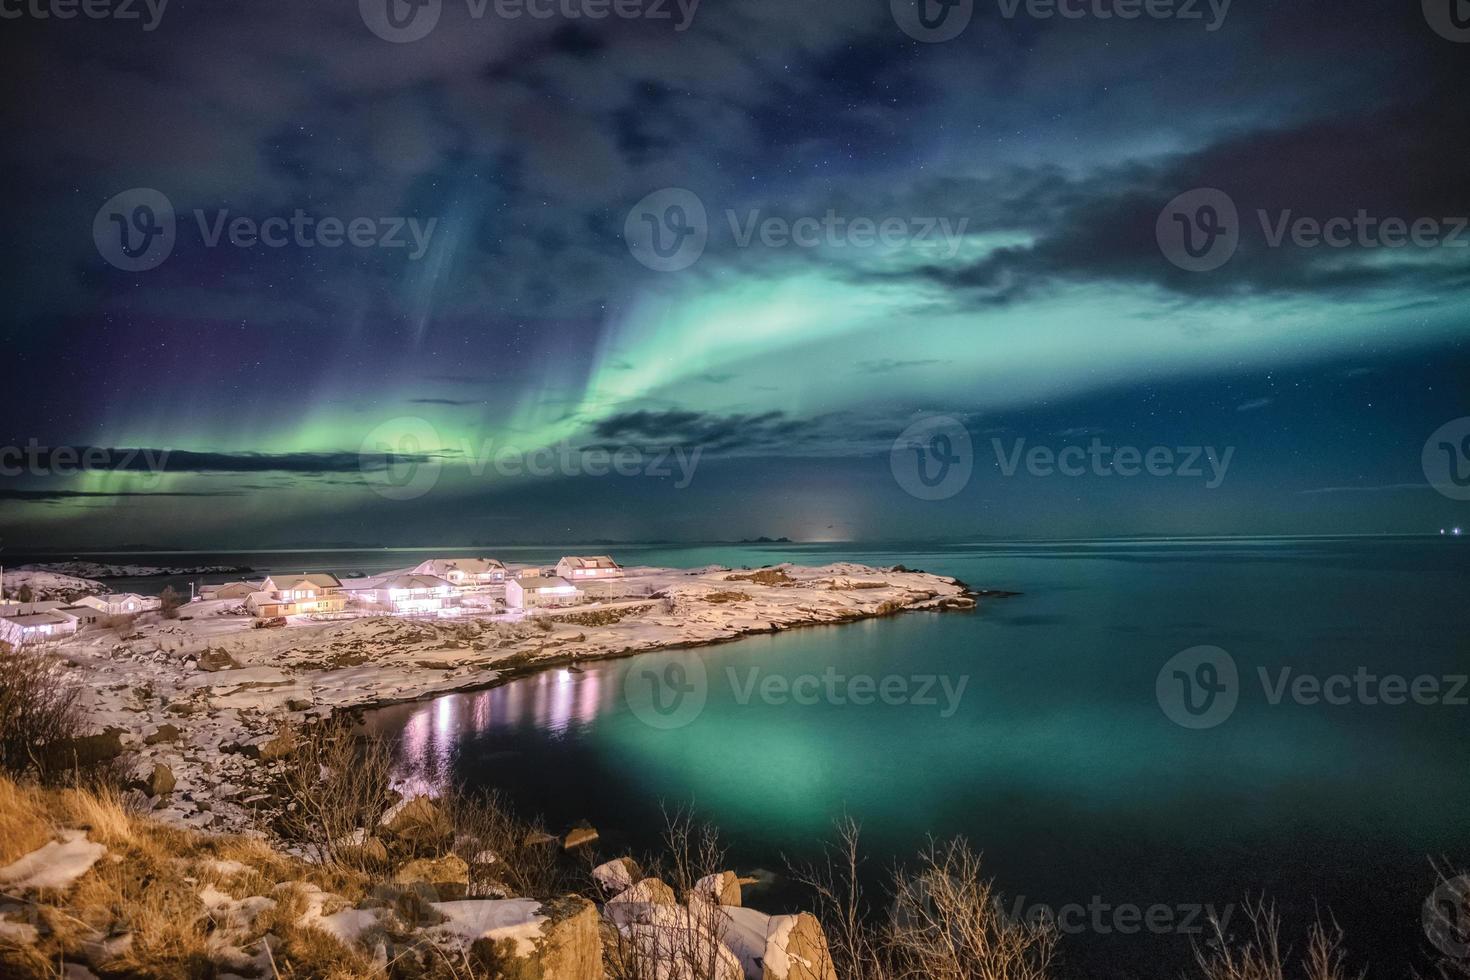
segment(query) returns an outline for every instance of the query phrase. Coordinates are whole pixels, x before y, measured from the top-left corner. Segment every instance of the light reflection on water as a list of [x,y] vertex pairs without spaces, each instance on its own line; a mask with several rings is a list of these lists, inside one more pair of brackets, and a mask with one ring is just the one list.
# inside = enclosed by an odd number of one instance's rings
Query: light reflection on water
[[[453,782],[457,752],[480,735],[535,729],[542,737],[559,738],[571,731],[588,728],[601,713],[612,708],[613,685],[607,682],[608,668],[598,666],[579,673],[563,668],[531,676],[503,686],[482,691],[452,695],[409,706],[406,718],[395,716],[402,728],[398,736],[395,782],[402,792],[436,794],[447,790]],[[375,730],[390,731],[392,727],[369,723]]]

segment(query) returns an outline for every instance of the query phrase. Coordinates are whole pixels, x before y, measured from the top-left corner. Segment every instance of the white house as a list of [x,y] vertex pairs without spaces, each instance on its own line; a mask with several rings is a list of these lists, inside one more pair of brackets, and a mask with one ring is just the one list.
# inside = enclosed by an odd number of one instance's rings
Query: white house
[[16,647],[76,633],[79,618],[62,612],[35,612],[31,613],[18,613],[0,616],[0,641]]
[[273,574],[264,580],[259,591],[250,594],[245,603],[255,617],[265,618],[280,617],[305,613],[342,611],[346,603],[346,596],[342,594],[341,583],[336,576],[326,573]]
[[434,576],[409,572],[342,581],[343,592],[351,602],[389,609],[397,613],[416,613],[435,612],[452,605],[460,590],[449,581]]
[[263,582],[236,581],[217,584],[208,584],[201,586],[200,597],[205,600],[215,600],[232,599],[245,600],[252,594],[262,590]]
[[561,558],[555,568],[556,575],[573,582],[588,580],[601,580],[621,578],[625,575],[622,569],[610,556],[567,556]]
[[411,569],[412,573],[437,577],[461,588],[505,583],[508,576],[505,565],[498,560],[487,558],[428,559]]
[[564,578],[551,576],[527,576],[506,581],[506,603],[508,608],[518,609],[569,604],[578,601],[583,592]]
[[64,608],[68,607],[68,603],[58,600],[41,600],[28,603],[10,602],[0,602],[0,616],[19,615],[25,615],[44,612],[55,612]]
[[156,597],[147,597],[133,593],[124,593],[81,597],[74,605],[93,607],[110,616],[134,615],[143,612],[160,608],[160,600]]

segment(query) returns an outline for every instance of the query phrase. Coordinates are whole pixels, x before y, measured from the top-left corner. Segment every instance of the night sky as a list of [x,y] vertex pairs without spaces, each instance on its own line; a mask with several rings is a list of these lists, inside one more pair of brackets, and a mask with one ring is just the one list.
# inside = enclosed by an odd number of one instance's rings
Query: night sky
[[[914,10],[911,0],[620,0],[625,17],[598,0],[560,0],[541,17],[460,0],[392,1],[415,41],[387,23],[383,2],[169,2],[159,16],[57,19],[50,0],[2,0],[4,235],[1,246],[0,535],[7,548],[147,545],[195,548],[734,539],[765,535],[815,541],[1284,533],[1432,533],[1470,523],[1470,504],[1425,463],[1441,452],[1470,474],[1470,312],[1469,33],[1450,18],[1455,0],[1173,3],[1174,16],[1105,17],[1131,0],[1070,0],[1071,18],[1004,0]],[[1056,472],[1008,463],[1009,454],[1090,444],[1185,456],[1191,446],[1231,453],[1224,474]],[[901,470],[916,448],[970,473],[935,492]],[[1340,219],[1337,245],[1277,230],[1298,219]],[[1388,217],[1423,231],[1391,245]],[[1361,211],[1382,234],[1343,230]]]

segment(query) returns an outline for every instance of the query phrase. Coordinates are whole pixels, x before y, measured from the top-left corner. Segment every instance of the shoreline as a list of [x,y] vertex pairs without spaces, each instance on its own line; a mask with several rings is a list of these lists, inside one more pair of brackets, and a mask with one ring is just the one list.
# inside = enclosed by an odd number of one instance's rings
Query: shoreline
[[[883,568],[841,562],[813,567],[782,564],[755,571],[724,568],[630,570],[629,579],[650,594],[606,603],[545,610],[514,621],[489,617],[430,619],[377,617],[295,623],[284,629],[252,629],[228,601],[193,603],[181,610],[190,617],[170,620],[149,613],[121,631],[96,628],[52,644],[50,649],[82,676],[94,733],[78,741],[77,756],[118,760],[139,803],[164,822],[214,831],[247,831],[262,826],[275,806],[268,790],[282,745],[274,744],[282,723],[299,724],[344,715],[359,723],[368,711],[504,685],[578,662],[608,661],[661,651],[688,650],[810,626],[837,626],[914,611],[972,611],[981,598],[1000,598],[1008,593],[974,589],[956,579],[898,567]],[[160,793],[150,775],[158,766],[168,769],[170,788]]]
[[493,690],[513,682],[527,679],[550,670],[582,662],[603,664],[653,653],[677,650],[698,650],[736,642],[752,637],[819,628],[836,628],[873,619],[894,618],[910,613],[974,612],[978,607],[978,598],[1006,598],[1018,596],[1023,593],[998,590],[981,590],[977,592],[964,591],[961,596],[975,602],[970,606],[940,605],[929,608],[908,607],[888,613],[855,616],[847,619],[814,621],[747,630],[733,635],[698,641],[677,641],[668,644],[601,653],[590,656],[556,656],[536,660],[527,664],[497,669],[499,676],[487,681],[478,681],[462,687],[435,690],[399,698],[346,705],[334,709],[334,714],[352,714],[433,700],[445,696]]

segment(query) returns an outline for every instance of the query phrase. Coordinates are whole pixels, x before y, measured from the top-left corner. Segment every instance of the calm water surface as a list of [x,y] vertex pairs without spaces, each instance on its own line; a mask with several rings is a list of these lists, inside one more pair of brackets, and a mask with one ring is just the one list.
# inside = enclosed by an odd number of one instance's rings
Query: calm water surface
[[[1419,912],[1434,883],[1431,855],[1470,864],[1470,707],[1271,703],[1256,671],[1451,675],[1468,671],[1470,541],[1434,539],[1254,539],[882,548],[796,546],[616,549],[625,564],[737,565],[848,559],[887,566],[898,562],[1025,595],[984,603],[978,613],[917,614],[853,625],[798,630],[682,653],[701,662],[708,685],[703,708],[682,728],[649,726],[651,689],[638,678],[665,662],[640,658],[542,674],[500,688],[374,711],[369,724],[399,740],[407,773],[422,781],[499,788],[558,827],[589,818],[611,847],[652,848],[662,804],[691,804],[722,828],[739,870],[784,868],[783,857],[811,858],[844,812],[862,820],[874,875],[916,852],[927,835],[965,835],[981,850],[998,886],[1023,906],[1167,905],[1181,922],[1192,905],[1223,907],[1250,894],[1274,897],[1291,927],[1303,930],[1318,906],[1336,916],[1356,953],[1372,956],[1376,976],[1402,976],[1427,953]],[[1174,653],[1203,643],[1226,649],[1240,667],[1240,704],[1224,724],[1200,732],[1175,726],[1161,711],[1154,692],[1159,669]],[[953,712],[936,684],[937,704],[795,703],[746,695],[752,678],[940,675],[964,689]],[[1102,933],[1089,926],[1064,940],[1065,974],[1078,977],[1175,977],[1190,959],[1190,936]],[[508,560],[553,560],[560,549],[522,549]],[[380,559],[357,554],[350,567],[374,570]],[[388,568],[420,560],[400,552],[383,559]],[[339,555],[305,562],[341,570]],[[789,901],[777,886],[767,901]]]

